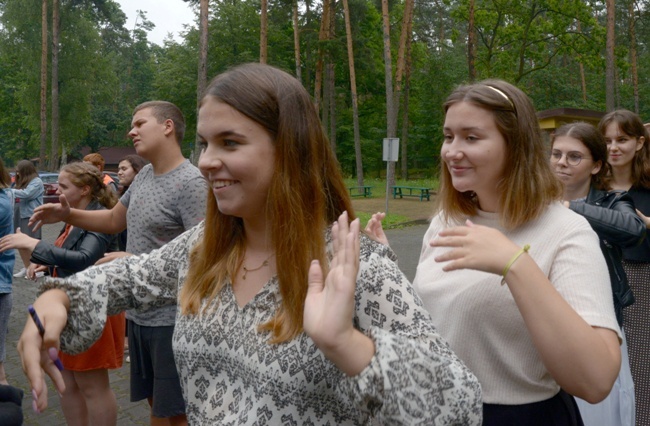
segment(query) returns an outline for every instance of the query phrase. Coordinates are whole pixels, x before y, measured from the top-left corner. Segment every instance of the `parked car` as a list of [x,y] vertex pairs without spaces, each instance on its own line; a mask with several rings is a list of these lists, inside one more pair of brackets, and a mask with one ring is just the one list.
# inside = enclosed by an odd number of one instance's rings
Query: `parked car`
[[58,174],[49,172],[39,172],[39,176],[43,182],[44,188],[43,203],[59,203],[59,195],[56,193],[58,189]]

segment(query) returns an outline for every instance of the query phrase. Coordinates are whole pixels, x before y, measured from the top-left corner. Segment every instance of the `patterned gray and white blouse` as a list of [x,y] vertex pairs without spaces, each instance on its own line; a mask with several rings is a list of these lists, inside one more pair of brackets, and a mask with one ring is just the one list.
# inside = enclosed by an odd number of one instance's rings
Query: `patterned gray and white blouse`
[[[428,314],[408,281],[393,260],[394,252],[362,235],[360,263],[355,300],[354,325],[373,339],[377,351],[369,364],[358,376],[348,377],[326,358],[304,332],[289,342],[268,344],[269,334],[257,332],[257,327],[273,316],[281,301],[277,277],[272,278],[244,308],[237,305],[230,285],[225,286],[216,303],[205,313],[185,316],[178,314],[173,341],[174,354],[186,403],[188,421],[194,425],[346,425],[369,424],[398,425],[480,425],[482,416],[481,389],[477,379],[451,350],[432,325]],[[128,308],[143,310],[175,302],[188,270],[190,250],[203,235],[204,228],[202,223],[161,248],[145,255],[131,257],[88,269],[67,279],[48,280],[41,289],[64,288],[71,301],[68,323],[61,338],[62,349],[70,354],[85,350],[101,334],[106,314],[111,315]]]

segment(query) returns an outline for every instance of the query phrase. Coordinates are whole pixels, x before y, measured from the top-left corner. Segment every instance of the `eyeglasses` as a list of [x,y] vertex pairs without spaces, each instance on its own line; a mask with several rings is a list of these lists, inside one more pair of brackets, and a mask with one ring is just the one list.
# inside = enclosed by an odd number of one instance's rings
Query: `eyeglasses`
[[590,157],[586,157],[581,154],[577,152],[569,152],[565,154],[558,150],[553,150],[551,154],[551,161],[555,163],[559,162],[563,156],[566,156],[566,161],[569,165],[574,166],[578,166],[583,159],[591,159]]

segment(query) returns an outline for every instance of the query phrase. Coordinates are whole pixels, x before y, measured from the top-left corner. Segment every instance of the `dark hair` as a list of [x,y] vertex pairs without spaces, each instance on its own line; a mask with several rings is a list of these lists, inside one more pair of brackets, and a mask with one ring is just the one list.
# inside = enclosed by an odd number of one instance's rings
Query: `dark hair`
[[156,119],[158,123],[162,123],[169,119],[173,122],[176,139],[179,145],[181,145],[184,137],[186,124],[183,114],[177,106],[172,103],[165,101],[147,101],[136,106],[133,112],[133,115],[144,109],[151,109],[151,113]]
[[638,115],[631,111],[623,109],[619,109],[608,113],[602,117],[598,125],[598,130],[604,135],[608,126],[612,123],[616,123],[621,131],[628,136],[633,137],[638,141],[642,137],[644,138],[643,145],[641,149],[635,153],[631,171],[632,185],[641,187],[650,188],[650,149],[648,145],[650,143],[648,130],[644,125],[641,119]]
[[113,207],[118,201],[117,197],[114,192],[105,185],[103,181],[103,176],[97,167],[92,164],[84,162],[74,162],[61,167],[60,172],[67,172],[70,176],[70,181],[76,186],[80,188],[86,186],[90,188],[92,199],[99,202],[100,204],[109,209]]
[[591,185],[598,190],[607,190],[611,189],[609,182],[610,178],[610,167],[607,161],[608,155],[608,151],[606,142],[602,133],[592,125],[584,122],[575,122],[563,125],[553,132],[551,140],[551,148],[557,137],[566,136],[579,140],[589,151],[594,163],[601,162],[601,168],[597,173],[591,175]]
[[[300,82],[288,73],[264,64],[251,63],[235,67],[213,79],[205,91],[201,106],[210,98],[228,105],[265,128],[272,139],[275,149],[274,171],[268,195],[267,215],[276,256],[277,272],[282,301],[276,315],[259,329],[272,331],[271,342],[282,342],[295,337],[302,329],[309,266],[312,259],[319,259],[322,266],[327,266],[325,235],[326,228],[346,209],[352,221],[354,215],[348,192],[334,154],[324,132],[316,110],[309,95]],[[245,239],[243,221],[239,218],[222,214],[218,209],[215,198],[210,191],[205,222],[205,237],[192,250],[190,268],[178,301],[183,315],[197,313],[204,300],[216,298],[229,276],[233,276],[242,261]]]
[[15,188],[20,189],[24,189],[33,179],[38,177],[38,173],[34,165],[31,161],[27,160],[20,160],[16,166],[16,171]]
[[[129,154],[131,155],[127,155],[120,159],[119,164],[123,161],[128,161],[133,169],[136,175],[140,172],[140,170],[148,163],[145,159],[138,155],[134,154]],[[130,185],[126,186],[122,186],[121,194],[124,194]]]
[[[506,167],[502,178],[497,184],[501,194],[499,201],[500,220],[504,227],[512,229],[538,217],[549,203],[560,198],[562,194],[562,186],[550,167],[534,107],[528,96],[517,87],[501,80],[487,80],[474,84],[460,86],[450,94],[444,105],[445,114],[453,104],[466,102],[488,111],[493,115],[495,123],[506,144]],[[446,220],[453,218],[460,221],[466,215],[474,216],[477,212],[476,195],[470,191],[461,193],[453,187],[449,170],[443,164],[441,168],[440,191],[438,206]]]
[[1,157],[0,159],[0,188],[7,188],[11,186],[11,178],[6,168],[2,159]]

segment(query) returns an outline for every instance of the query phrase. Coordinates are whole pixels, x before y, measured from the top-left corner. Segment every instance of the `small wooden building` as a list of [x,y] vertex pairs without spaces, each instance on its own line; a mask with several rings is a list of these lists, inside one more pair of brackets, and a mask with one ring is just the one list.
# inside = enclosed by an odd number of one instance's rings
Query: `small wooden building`
[[605,112],[600,111],[572,108],[555,108],[537,112],[537,115],[540,126],[547,139],[553,131],[563,125],[568,123],[581,121],[589,123],[597,126],[600,120],[604,116]]
[[[117,172],[120,160],[125,156],[131,154],[138,154],[133,146],[121,146],[119,147],[100,147],[97,152],[103,156],[105,161],[105,171],[110,171]],[[86,146],[81,149],[81,153],[82,157],[92,152],[91,147]]]

